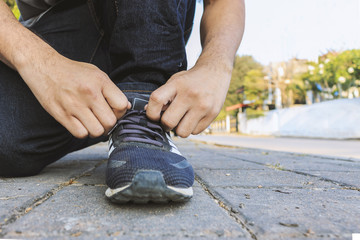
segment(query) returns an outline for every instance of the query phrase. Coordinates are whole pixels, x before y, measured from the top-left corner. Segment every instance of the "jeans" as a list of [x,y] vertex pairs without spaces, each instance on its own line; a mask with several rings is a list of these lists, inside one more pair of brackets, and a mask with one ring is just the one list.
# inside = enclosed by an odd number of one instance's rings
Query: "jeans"
[[[54,48],[61,54],[71,59],[94,64],[109,75],[112,81],[124,92],[129,91],[143,93],[150,93],[163,84],[175,73],[186,69],[186,59],[185,46],[191,32],[195,7],[195,0],[65,0],[56,5],[42,16],[39,21],[29,28]],[[0,176],[6,177],[27,176],[38,174],[44,167],[69,153],[106,140],[106,137],[79,139],[72,136],[69,132],[44,110],[18,73],[0,62]]]

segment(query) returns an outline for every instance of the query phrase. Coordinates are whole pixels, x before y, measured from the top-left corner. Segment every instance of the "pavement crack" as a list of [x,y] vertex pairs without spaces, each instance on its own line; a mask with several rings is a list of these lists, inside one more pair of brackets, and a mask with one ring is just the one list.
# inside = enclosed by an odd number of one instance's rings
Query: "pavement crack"
[[284,168],[283,171],[285,171],[301,175],[305,176],[312,177],[316,178],[321,181],[328,182],[335,185],[345,188],[347,188],[351,190],[356,190],[360,189],[355,186],[350,184],[348,184],[338,181],[323,177],[307,173]]
[[17,196],[5,197],[0,198],[0,200],[10,200],[19,198],[28,196],[26,195],[15,195]]
[[86,170],[78,175],[74,177],[73,177],[67,181],[60,184],[56,187],[48,191],[44,194],[35,199],[29,203],[23,205],[15,209],[13,214],[6,218],[5,219],[2,223],[0,221],[0,238],[1,238],[5,237],[7,233],[4,231],[4,227],[13,223],[39,206],[48,200],[53,196],[57,194],[58,192],[64,188],[73,184],[79,179],[82,177],[87,175],[94,171],[94,170],[105,162],[106,162],[106,159],[103,160],[97,163],[92,167]]
[[204,191],[222,208],[239,224],[249,233],[252,239],[257,240],[257,238],[255,234],[246,223],[247,223],[247,221],[244,216],[243,216],[233,207],[231,207],[231,205],[226,199],[222,198],[220,194],[219,194],[215,191],[211,190],[210,188],[201,177],[196,174],[195,179],[201,186]]

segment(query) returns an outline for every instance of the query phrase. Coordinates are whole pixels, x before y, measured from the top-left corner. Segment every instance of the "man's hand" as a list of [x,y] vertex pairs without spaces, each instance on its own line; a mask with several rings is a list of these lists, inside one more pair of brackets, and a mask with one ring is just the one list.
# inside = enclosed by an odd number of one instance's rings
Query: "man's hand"
[[126,97],[113,82],[109,79],[107,75],[95,66],[91,64],[73,61],[55,53],[55,55],[47,58],[46,62],[41,62],[37,61],[35,67],[32,63],[18,69],[19,73],[28,85],[44,109],[68,130],[72,134],[78,138],[83,138],[88,136],[97,137],[109,131],[115,124],[118,118],[122,116],[130,106]]
[[4,2],[0,0],[0,21],[2,24],[0,28],[0,60],[9,66],[18,71],[21,76],[45,110],[76,137],[83,138],[88,136],[97,137],[109,131],[119,118],[125,113],[127,108],[131,107],[126,97],[108,77],[107,75],[95,66],[91,64],[73,61],[62,56],[45,42],[33,33],[21,25]]
[[[200,67],[195,67],[188,71],[179,72],[171,77],[167,83],[152,93],[146,111],[147,115],[151,120],[158,121],[160,120],[164,128],[168,131],[176,128],[176,133],[182,137],[187,137],[191,134],[197,134],[203,131],[214,119],[220,111],[225,99],[230,80],[231,71],[220,71],[214,67],[204,66]],[[165,111],[161,116],[163,110]]]
[[[170,130],[176,127],[176,133],[182,137],[187,137],[191,134],[197,134],[204,130],[218,114],[224,102],[230,81],[232,68],[235,54],[241,41],[244,29],[245,6],[243,0],[236,1],[232,0],[204,0],[204,11],[201,24],[201,37],[203,50],[196,64],[191,70],[178,73],[172,76],[167,83],[152,93],[147,109],[147,116],[154,121],[161,121],[166,130]],[[161,111],[165,112],[161,117]]]

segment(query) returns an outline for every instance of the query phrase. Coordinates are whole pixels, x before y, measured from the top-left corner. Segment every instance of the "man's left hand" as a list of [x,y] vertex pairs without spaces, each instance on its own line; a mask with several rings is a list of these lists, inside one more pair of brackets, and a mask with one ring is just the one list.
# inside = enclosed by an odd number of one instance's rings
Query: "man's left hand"
[[198,134],[204,130],[216,117],[223,105],[229,85],[231,76],[231,71],[218,70],[218,66],[207,66],[195,67],[187,71],[183,71],[175,74],[168,80],[166,84],[159,88],[151,94],[149,102],[146,111],[148,118],[154,121],[160,121],[167,132],[174,129],[179,136],[183,137],[187,137],[191,134]]

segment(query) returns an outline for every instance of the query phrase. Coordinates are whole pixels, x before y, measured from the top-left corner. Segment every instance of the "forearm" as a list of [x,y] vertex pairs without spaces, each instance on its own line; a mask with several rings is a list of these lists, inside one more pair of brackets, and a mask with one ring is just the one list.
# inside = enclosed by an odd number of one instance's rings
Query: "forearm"
[[229,72],[232,72],[233,63],[236,52],[239,46],[243,35],[245,22],[245,5],[243,0],[204,0],[204,11],[201,23],[200,32],[201,30],[201,41],[203,50],[196,64],[197,66],[206,65],[218,66]]
[[21,68],[25,67],[30,63],[36,63],[40,64],[48,59],[49,56],[60,55],[46,43],[28,29],[22,26],[14,16],[8,6],[2,1],[0,1],[0,20],[1,24],[0,31],[0,60],[6,64],[14,69],[19,71]]

